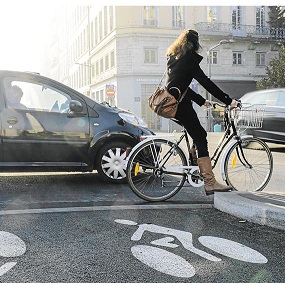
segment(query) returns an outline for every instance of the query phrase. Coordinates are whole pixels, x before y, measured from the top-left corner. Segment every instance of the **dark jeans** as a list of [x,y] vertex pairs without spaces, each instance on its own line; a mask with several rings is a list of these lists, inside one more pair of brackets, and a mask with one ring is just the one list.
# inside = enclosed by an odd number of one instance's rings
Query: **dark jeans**
[[198,157],[202,157],[209,156],[208,147],[207,137],[207,133],[202,126],[194,109],[193,108],[192,104],[192,100],[186,95],[179,105],[175,118],[183,125],[193,140],[197,148],[198,153]]

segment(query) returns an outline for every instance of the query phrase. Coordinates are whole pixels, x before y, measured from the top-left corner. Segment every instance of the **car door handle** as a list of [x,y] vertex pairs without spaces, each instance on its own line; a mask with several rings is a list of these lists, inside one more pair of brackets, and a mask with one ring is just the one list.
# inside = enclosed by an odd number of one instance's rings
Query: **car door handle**
[[272,113],[264,113],[264,116],[274,116],[274,114]]
[[7,123],[9,124],[13,124],[11,125],[18,123],[18,119],[15,117],[8,117],[7,119]]

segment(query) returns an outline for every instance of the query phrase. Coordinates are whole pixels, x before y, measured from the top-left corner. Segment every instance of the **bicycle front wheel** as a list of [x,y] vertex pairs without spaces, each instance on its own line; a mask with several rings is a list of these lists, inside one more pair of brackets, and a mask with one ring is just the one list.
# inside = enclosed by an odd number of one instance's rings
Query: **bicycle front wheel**
[[241,146],[237,143],[230,149],[226,157],[225,162],[225,168],[226,182],[234,189],[240,191],[259,191],[263,190],[268,183],[271,177],[273,168],[273,158],[270,150],[266,143],[261,140],[257,138],[246,138],[242,140]]
[[181,166],[187,166],[187,160],[183,151],[172,142],[164,139],[156,139],[154,140],[150,140],[137,148],[130,156],[127,167],[127,177],[129,185],[135,194],[141,198],[148,201],[162,201],[170,198],[176,194],[182,187],[186,179],[186,174]]

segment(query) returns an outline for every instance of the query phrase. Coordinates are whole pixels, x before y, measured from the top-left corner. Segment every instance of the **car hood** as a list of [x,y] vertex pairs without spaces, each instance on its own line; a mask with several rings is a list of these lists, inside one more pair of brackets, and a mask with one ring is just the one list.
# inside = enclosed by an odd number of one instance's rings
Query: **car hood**
[[107,112],[120,113],[127,113],[134,114],[134,113],[128,110],[121,108],[115,107],[117,106],[112,106],[107,102],[103,102],[99,104],[102,107],[108,108],[110,110]]

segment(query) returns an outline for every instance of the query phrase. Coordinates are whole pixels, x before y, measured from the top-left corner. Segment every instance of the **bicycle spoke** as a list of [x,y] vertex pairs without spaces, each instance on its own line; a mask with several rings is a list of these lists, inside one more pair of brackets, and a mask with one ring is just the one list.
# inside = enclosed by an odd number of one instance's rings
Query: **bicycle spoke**
[[146,200],[155,201],[166,200],[178,192],[183,185],[186,178],[181,166],[187,166],[187,161],[184,153],[171,142],[162,139],[160,140],[151,140],[145,143],[134,152],[130,158],[127,169],[127,175],[129,183],[133,191],[140,197]]
[[225,166],[225,170],[227,181],[233,188],[237,190],[250,191],[262,190],[266,185],[271,177],[273,164],[271,152],[266,144],[258,139],[254,138],[245,139],[247,146],[242,148],[243,154],[242,156],[241,151],[237,144],[235,144],[228,154],[226,158]]

